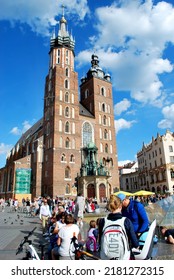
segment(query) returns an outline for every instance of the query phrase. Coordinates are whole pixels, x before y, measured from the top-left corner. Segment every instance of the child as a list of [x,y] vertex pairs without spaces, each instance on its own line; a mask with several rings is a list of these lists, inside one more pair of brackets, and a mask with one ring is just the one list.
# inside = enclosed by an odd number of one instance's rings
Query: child
[[91,220],[89,224],[89,229],[87,233],[87,235],[86,246],[87,250],[94,252],[98,250],[97,237],[98,237],[97,234],[98,236],[96,229],[97,225],[95,220]]

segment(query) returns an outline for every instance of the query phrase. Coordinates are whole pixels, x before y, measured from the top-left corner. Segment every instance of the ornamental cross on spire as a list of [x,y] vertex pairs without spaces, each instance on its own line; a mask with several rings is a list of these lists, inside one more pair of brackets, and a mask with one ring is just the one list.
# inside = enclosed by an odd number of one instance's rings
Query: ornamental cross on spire
[[62,15],[64,18],[64,13],[65,5],[62,4],[61,8],[62,6]]

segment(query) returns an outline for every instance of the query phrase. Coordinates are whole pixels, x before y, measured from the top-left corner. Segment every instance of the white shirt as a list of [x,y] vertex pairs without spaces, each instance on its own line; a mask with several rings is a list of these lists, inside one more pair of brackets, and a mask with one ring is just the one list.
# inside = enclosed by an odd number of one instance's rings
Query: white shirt
[[42,215],[44,216],[48,216],[51,217],[51,215],[48,204],[45,205],[43,204],[40,209],[40,220]]
[[[62,227],[59,231],[59,236],[61,239],[61,246],[60,244],[59,252],[60,256],[71,256],[75,254],[72,252],[74,249],[71,245],[71,240],[75,232],[75,236],[78,237],[79,231],[79,227],[75,224],[70,225],[72,226],[67,226],[69,225]],[[71,246],[71,250],[70,252],[70,248]]]

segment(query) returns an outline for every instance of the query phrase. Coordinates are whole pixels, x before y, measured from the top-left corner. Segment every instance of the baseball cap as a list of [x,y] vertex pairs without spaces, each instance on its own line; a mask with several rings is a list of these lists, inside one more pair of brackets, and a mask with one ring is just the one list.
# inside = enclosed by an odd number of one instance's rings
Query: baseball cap
[[117,197],[119,197],[122,202],[126,197],[126,195],[122,193],[118,194]]

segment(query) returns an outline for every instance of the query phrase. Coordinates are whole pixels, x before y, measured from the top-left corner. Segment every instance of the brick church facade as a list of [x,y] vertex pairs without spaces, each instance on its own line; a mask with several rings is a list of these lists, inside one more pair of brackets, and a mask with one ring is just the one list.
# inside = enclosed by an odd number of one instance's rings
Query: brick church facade
[[67,30],[67,22],[63,15],[60,21],[58,34],[53,35],[50,42],[49,63],[48,73],[45,84],[44,105],[44,109],[43,118],[36,123],[27,131],[22,136],[13,148],[7,158],[5,167],[0,169],[0,196],[8,198],[11,197],[18,197],[31,195],[32,197],[46,194],[54,197],[57,195],[75,195],[79,191],[83,193],[85,197],[96,197],[99,202],[104,197],[108,197],[115,189],[119,189],[119,181],[116,142],[114,123],[113,103],[111,77],[99,67],[99,60],[97,55],[93,54],[91,58],[91,64],[89,70],[81,80],[80,89],[79,94],[78,75],[74,68],[74,62],[75,54],[74,52],[75,42],[72,36]]

